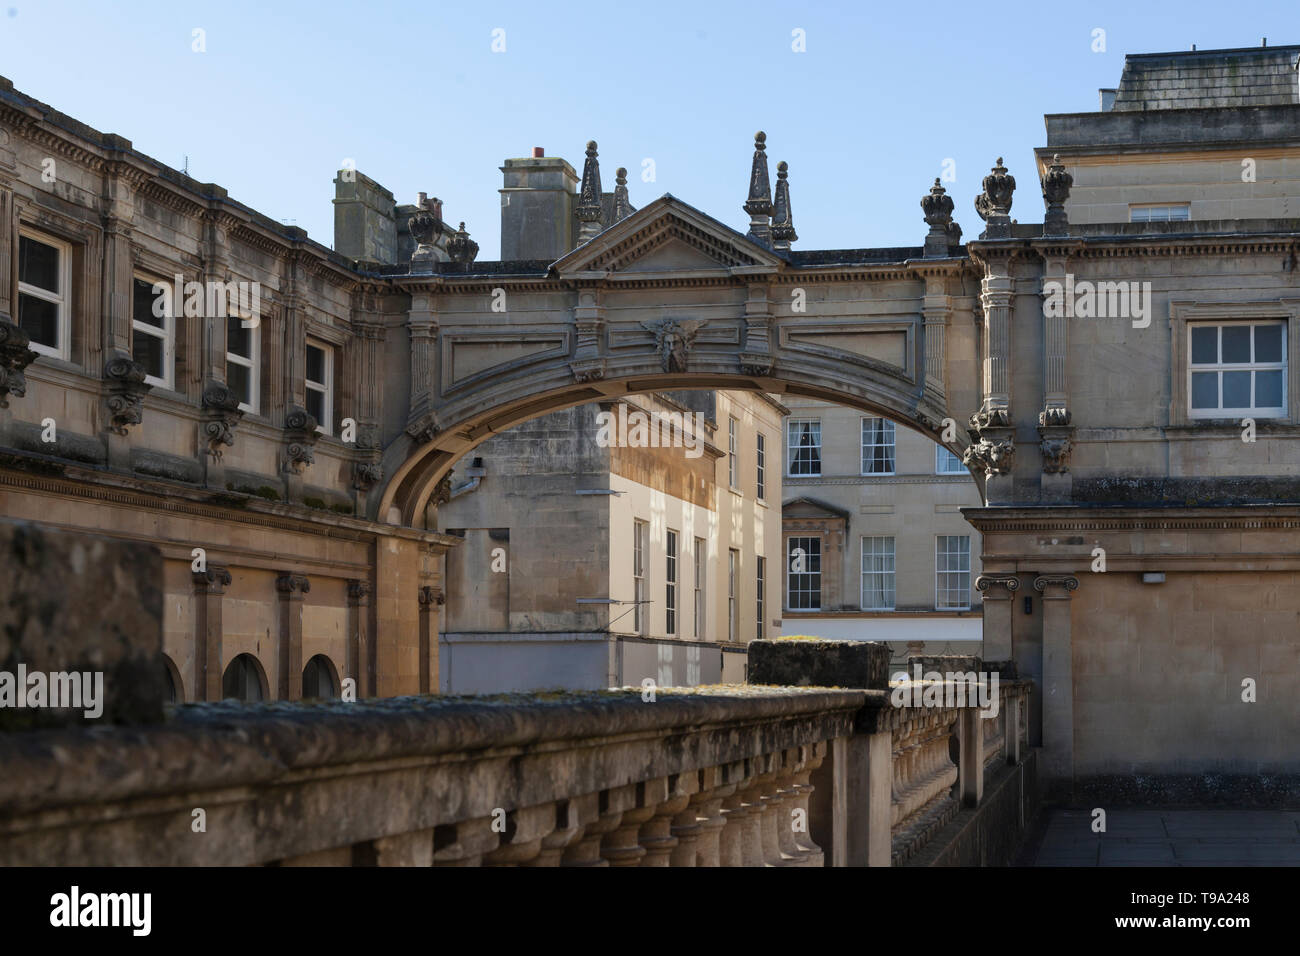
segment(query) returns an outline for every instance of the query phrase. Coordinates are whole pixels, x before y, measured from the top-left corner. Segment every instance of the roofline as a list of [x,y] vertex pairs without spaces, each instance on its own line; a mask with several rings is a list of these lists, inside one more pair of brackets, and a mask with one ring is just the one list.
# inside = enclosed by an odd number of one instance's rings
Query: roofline
[[1258,46],[1242,48],[1229,48],[1210,50],[1189,50],[1158,53],[1131,53],[1125,55],[1125,59],[1149,59],[1175,57],[1187,57],[1208,56],[1230,54],[1261,53],[1261,51],[1276,52],[1280,51],[1284,52],[1291,51],[1300,54],[1300,44],[1286,44],[1272,47]]

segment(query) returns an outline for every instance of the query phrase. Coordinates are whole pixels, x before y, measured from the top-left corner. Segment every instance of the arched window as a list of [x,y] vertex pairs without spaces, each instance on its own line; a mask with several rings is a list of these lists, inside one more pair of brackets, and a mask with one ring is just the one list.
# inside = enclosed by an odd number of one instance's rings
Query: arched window
[[334,673],[334,665],[326,655],[315,655],[307,663],[303,671],[302,692],[303,699],[337,699],[339,695],[339,685]]
[[260,663],[252,655],[245,653],[235,657],[227,667],[223,677],[223,699],[232,699],[248,702],[257,702],[265,699],[265,681]]
[[175,704],[184,702],[183,682],[180,677],[178,670],[170,657],[164,654],[163,659],[164,689],[164,702]]

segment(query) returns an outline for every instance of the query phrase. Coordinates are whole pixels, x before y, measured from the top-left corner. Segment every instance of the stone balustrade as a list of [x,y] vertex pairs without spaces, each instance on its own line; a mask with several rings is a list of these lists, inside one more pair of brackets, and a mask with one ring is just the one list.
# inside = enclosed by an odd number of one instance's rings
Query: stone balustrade
[[0,736],[0,865],[760,866],[896,865],[910,861],[980,804],[985,776],[1001,769],[986,748],[997,739],[1006,762],[1020,762],[1024,682],[1002,681],[997,719],[982,720],[977,706],[895,706],[889,690],[740,685],[658,690],[650,701],[638,690],[477,698],[412,697],[344,703],[191,704],[175,708],[163,725],[44,730]]

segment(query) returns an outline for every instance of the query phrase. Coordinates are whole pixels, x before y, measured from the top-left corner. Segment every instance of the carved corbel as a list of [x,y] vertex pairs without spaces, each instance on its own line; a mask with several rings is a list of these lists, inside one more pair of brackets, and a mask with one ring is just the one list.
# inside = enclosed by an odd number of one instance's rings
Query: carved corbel
[[989,476],[1009,475],[1014,467],[1015,447],[1012,437],[995,439],[980,438],[964,450],[962,461],[964,465],[980,471]]
[[130,356],[119,352],[110,357],[105,365],[104,374],[108,391],[106,402],[110,416],[109,429],[118,435],[127,436],[129,426],[141,424],[142,418],[142,401],[153,386],[145,381],[146,371],[143,365],[134,361]]
[[1069,458],[1072,451],[1072,432],[1070,412],[1064,406],[1052,405],[1040,412],[1039,419],[1040,450],[1043,457],[1043,472],[1050,474],[1063,474],[1068,473]]
[[201,404],[204,411],[203,433],[207,446],[206,452],[215,460],[220,461],[223,455],[222,446],[233,446],[233,429],[243,417],[236,394],[225,383],[209,382],[202,393]]
[[299,475],[308,467],[314,463],[314,446],[319,436],[316,419],[304,409],[296,406],[290,406],[285,419],[285,469]]
[[7,315],[0,315],[0,408],[8,407],[8,396],[24,397],[26,393],[26,381],[24,371],[28,365],[38,357],[38,353],[28,347],[30,343],[30,336],[25,330],[13,323]]

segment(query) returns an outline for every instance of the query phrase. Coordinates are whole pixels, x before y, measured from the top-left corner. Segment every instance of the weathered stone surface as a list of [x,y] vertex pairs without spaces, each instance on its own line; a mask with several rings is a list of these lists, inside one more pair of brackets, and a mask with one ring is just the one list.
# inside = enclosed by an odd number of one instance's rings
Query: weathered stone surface
[[891,651],[886,643],[848,641],[758,640],[749,644],[749,683],[800,686],[846,687],[869,689],[882,689],[888,687],[888,668]]
[[[93,723],[143,723],[160,721],[163,715],[162,618],[162,557],[155,547],[86,535],[58,532],[16,522],[2,522],[0,534],[0,670],[16,676],[21,664],[27,673],[102,673],[103,712]],[[0,710],[0,729],[10,730],[89,722],[84,710],[2,706]]]

